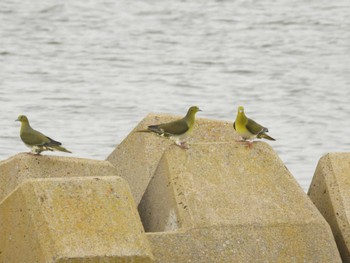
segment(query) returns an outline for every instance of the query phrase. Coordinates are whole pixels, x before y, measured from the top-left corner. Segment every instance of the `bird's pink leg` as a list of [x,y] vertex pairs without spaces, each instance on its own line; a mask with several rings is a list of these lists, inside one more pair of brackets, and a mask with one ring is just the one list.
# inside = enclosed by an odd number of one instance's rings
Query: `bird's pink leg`
[[181,144],[181,148],[185,149],[189,149],[188,144],[187,146],[186,142],[181,142],[180,146]]
[[250,149],[252,148],[253,142],[254,141],[243,139],[245,138],[241,138],[241,140],[236,140],[236,142],[246,144],[244,145]]
[[247,147],[250,149],[252,149],[253,143],[253,141],[248,141]]
[[184,142],[176,141],[175,144],[181,148],[184,149],[189,149],[189,148],[186,144],[186,142],[182,141]]

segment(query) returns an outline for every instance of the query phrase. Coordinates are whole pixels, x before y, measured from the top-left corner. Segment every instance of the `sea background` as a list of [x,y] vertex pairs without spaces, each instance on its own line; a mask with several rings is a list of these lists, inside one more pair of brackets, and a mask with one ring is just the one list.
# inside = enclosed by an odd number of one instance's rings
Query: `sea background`
[[204,110],[197,117],[234,121],[238,105],[245,105],[246,115],[269,128],[269,134],[278,141],[269,142],[306,192],[318,161],[325,153],[350,151],[350,1],[301,0],[279,1],[268,0],[206,1],[153,0],[117,1],[75,0],[71,1],[43,0],[29,1],[1,0],[0,7],[0,160],[4,160],[20,152],[29,151],[19,139],[19,123],[14,121],[20,113],[27,115],[34,128],[63,143],[74,154],[54,153],[60,155],[104,160],[113,150],[148,113],[154,112],[184,115],[190,105],[197,105]]

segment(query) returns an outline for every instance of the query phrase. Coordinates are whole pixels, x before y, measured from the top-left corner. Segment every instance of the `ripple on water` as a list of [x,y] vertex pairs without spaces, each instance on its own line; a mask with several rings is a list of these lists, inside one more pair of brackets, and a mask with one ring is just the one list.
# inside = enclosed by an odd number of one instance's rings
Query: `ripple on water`
[[[193,1],[168,1],[155,3],[146,1],[96,2],[79,0],[62,5],[50,0],[45,2],[25,2],[17,0],[5,0],[0,3],[2,18],[0,56],[1,64],[0,95],[1,125],[0,144],[2,148],[0,155],[2,160],[19,151],[26,151],[17,136],[19,127],[13,123],[19,112],[27,113],[35,125],[43,131],[64,142],[65,146],[74,151],[73,156],[104,159],[138,122],[150,112],[163,112],[183,115],[191,104],[199,105],[204,110],[200,116],[233,121],[238,105],[245,105],[248,115],[269,128],[270,134],[279,140],[269,144],[275,148],[289,169],[306,191],[319,158],[328,151],[348,151],[350,142],[347,132],[350,128],[350,123],[346,121],[350,113],[349,96],[349,62],[348,49],[350,34],[347,21],[350,4],[347,0],[307,2],[299,0],[281,4],[266,0],[258,3],[250,1],[210,1],[205,3]],[[60,129],[53,127],[49,118],[54,118]],[[99,140],[94,139],[97,133],[101,135]],[[340,120],[343,128],[339,130]]]

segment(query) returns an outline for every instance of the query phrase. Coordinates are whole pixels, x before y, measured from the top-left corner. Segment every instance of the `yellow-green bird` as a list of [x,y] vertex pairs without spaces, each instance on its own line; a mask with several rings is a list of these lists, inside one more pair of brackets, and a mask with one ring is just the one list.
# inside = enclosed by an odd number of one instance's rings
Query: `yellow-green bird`
[[254,120],[247,118],[244,112],[244,107],[240,106],[238,108],[237,116],[235,122],[234,121],[233,126],[236,132],[241,136],[244,141],[247,140],[251,141],[255,139],[256,138],[263,138],[274,141],[276,140],[265,133],[268,132],[268,129],[254,121]]
[[147,130],[140,130],[137,132],[153,132],[161,136],[167,137],[172,140],[174,140],[176,145],[180,146],[182,148],[188,148],[185,143],[184,139],[187,138],[192,131],[194,126],[195,120],[195,116],[198,111],[202,111],[196,106],[193,106],[188,109],[186,116],[179,120],[171,122],[156,125],[152,125],[148,126]]
[[43,151],[60,151],[64,152],[71,153],[71,152],[60,145],[63,145],[59,142],[54,140],[35,130],[30,126],[28,118],[24,115],[20,115],[16,120],[21,122],[20,135],[20,137],[26,146],[30,148],[32,153],[36,154],[40,154]]

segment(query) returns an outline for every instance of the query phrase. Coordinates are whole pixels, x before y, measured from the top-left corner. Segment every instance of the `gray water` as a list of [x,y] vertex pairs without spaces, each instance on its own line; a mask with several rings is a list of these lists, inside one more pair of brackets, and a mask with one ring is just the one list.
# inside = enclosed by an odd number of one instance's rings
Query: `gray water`
[[208,1],[151,0],[119,1],[76,0],[72,1],[42,0],[31,1],[1,0],[0,8],[0,160],[6,159],[14,154],[28,150],[19,139],[19,123],[13,122],[19,114],[27,114],[34,128],[63,143],[73,154],[68,156],[105,159],[139,121],[150,112],[159,112],[183,115],[189,106],[197,105],[204,110],[197,117],[234,121],[238,105],[244,105],[247,116],[268,127],[276,142],[268,142],[276,151],[303,188],[307,190],[320,157],[329,152],[349,151],[350,109],[350,1],[301,0],[281,1],[266,0]]

